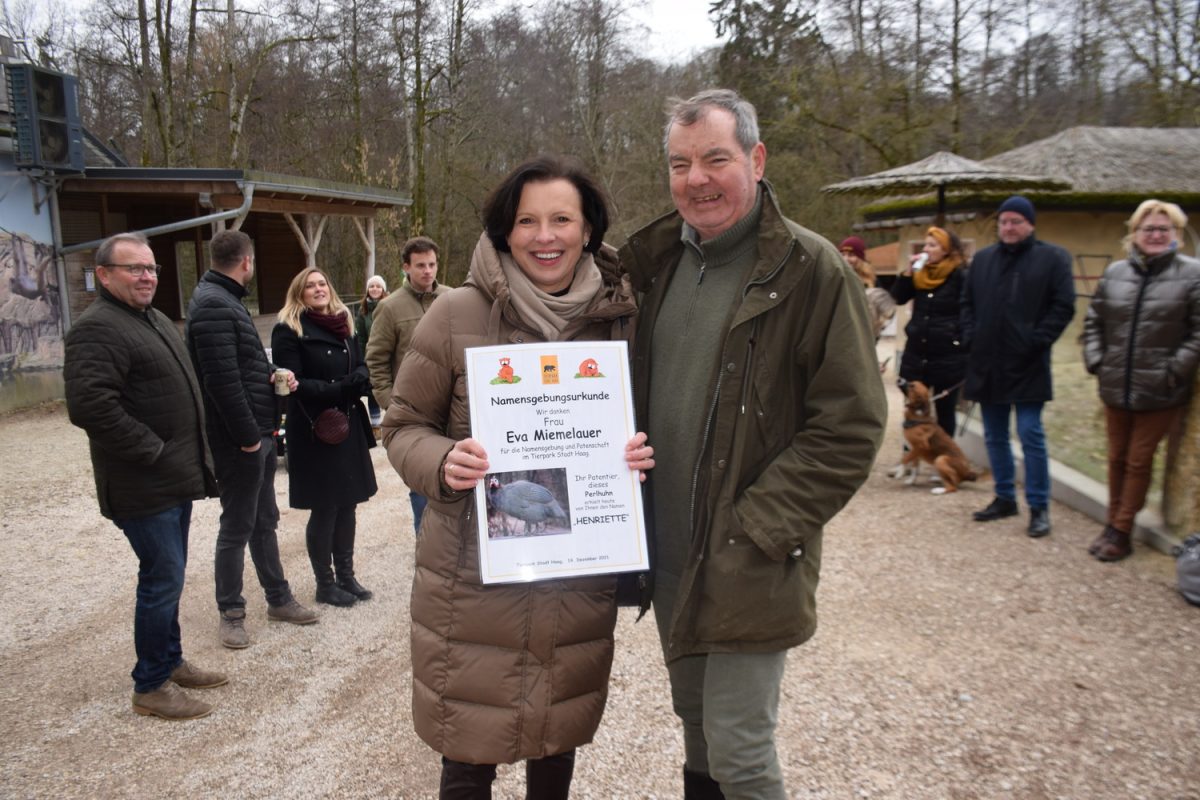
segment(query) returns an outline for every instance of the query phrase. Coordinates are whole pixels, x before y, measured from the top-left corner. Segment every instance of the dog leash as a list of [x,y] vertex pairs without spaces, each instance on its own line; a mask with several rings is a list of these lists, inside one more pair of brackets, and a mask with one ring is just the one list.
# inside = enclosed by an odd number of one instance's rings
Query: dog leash
[[965,384],[965,379],[953,386],[937,394],[930,398],[930,402],[935,402],[947,396],[961,387]]

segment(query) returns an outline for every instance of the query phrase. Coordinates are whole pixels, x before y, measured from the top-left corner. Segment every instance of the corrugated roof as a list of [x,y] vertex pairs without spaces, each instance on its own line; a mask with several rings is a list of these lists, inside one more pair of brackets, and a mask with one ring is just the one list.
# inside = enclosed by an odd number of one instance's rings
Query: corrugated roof
[[387,189],[320,179],[251,170],[198,168],[88,167],[82,178],[69,183],[65,188],[73,190],[86,190],[88,180],[100,180],[129,182],[131,187],[161,184],[176,191],[189,184],[196,184],[193,188],[197,191],[213,191],[212,186],[222,183],[232,184],[251,183],[255,186],[255,199],[282,198],[297,200],[315,200],[378,208],[385,208],[411,205],[411,198],[403,193]]

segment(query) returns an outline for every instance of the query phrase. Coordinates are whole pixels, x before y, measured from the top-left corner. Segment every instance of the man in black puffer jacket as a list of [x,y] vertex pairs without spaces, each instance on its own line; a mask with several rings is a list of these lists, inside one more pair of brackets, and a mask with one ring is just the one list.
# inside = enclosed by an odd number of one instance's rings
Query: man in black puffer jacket
[[210,244],[212,267],[199,281],[189,305],[186,335],[189,352],[202,386],[208,423],[206,432],[216,468],[222,508],[214,565],[217,603],[220,614],[219,636],[223,645],[236,650],[250,645],[244,626],[246,600],[242,595],[244,557],[247,543],[259,580],[265,590],[269,619],[300,624],[316,623],[318,616],[295,601],[282,569],[276,533],[279,514],[274,489],[276,460],[273,438],[277,415],[272,370],[251,316],[241,301],[255,270],[251,238],[237,230],[217,232]]
[[134,712],[174,720],[196,719],[210,714],[212,706],[182,693],[178,687],[209,688],[228,683],[225,675],[192,667],[183,657],[178,610],[183,587],[193,501],[216,494],[203,437],[204,413],[198,385],[175,324],[150,306],[158,285],[158,265],[144,235],[125,233],[108,238],[96,251],[97,298],[77,320],[66,336],[64,374],[67,407],[70,421],[87,432],[101,513],[122,530],[139,560],[134,636],[136,656],[132,702]]

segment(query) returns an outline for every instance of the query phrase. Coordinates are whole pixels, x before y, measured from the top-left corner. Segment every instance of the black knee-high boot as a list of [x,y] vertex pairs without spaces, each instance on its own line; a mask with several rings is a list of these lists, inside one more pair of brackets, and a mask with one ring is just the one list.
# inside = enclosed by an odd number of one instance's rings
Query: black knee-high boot
[[491,800],[491,787],[496,775],[496,765],[477,765],[452,760],[443,756],[439,796],[440,800]]
[[340,508],[333,536],[332,556],[336,572],[336,586],[353,595],[359,600],[369,600],[373,594],[356,580],[354,573],[354,544],[356,536],[356,506]]
[[312,509],[306,529],[306,543],[317,586],[315,596],[316,602],[339,606],[351,606],[358,598],[336,585],[331,560],[338,509],[334,508]]
[[538,759],[527,760],[526,765],[527,786],[526,795],[527,800],[564,800],[568,798],[573,774],[575,749],[563,753]]

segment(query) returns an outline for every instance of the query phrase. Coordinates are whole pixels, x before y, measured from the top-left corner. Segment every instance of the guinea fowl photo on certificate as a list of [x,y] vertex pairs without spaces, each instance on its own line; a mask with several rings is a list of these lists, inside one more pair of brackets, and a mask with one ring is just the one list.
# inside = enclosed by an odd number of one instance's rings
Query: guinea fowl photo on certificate
[[624,446],[635,433],[627,347],[624,341],[572,341],[467,348],[466,361],[472,436],[484,446],[490,466],[476,493],[481,580],[485,583],[523,582],[648,569],[646,532],[638,472],[629,469],[624,458]]

